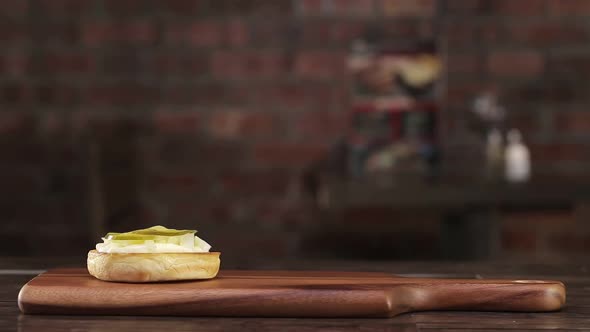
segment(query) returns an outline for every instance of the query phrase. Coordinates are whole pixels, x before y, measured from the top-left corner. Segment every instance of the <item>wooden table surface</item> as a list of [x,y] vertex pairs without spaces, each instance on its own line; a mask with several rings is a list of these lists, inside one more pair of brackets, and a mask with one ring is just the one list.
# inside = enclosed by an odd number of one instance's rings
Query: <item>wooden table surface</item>
[[537,264],[512,264],[495,262],[473,263],[434,262],[430,263],[397,262],[335,261],[265,262],[250,262],[241,266],[230,266],[232,268],[288,269],[344,270],[349,271],[383,271],[407,276],[434,277],[533,279],[556,279],[565,282],[567,287],[567,306],[563,311],[552,313],[502,313],[480,312],[426,312],[406,314],[390,319],[295,319],[241,318],[211,318],[104,316],[37,316],[20,314],[16,303],[19,288],[41,270],[51,267],[80,265],[77,260],[57,259],[16,259],[0,258],[0,331],[166,331],[360,331],[491,331],[590,330],[590,264],[563,264],[559,265]]

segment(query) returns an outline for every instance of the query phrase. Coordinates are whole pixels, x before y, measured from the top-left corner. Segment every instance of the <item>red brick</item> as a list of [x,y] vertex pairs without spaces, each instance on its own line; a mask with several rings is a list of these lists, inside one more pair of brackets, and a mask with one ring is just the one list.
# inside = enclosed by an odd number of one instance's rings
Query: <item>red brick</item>
[[477,30],[478,42],[481,43],[486,43],[490,44],[494,43],[501,44],[506,40],[505,33],[502,29],[502,27],[500,24],[484,22],[476,26]]
[[[231,221],[231,206],[227,206],[232,202],[224,201],[215,201],[211,199],[206,200],[200,199],[199,200],[189,199],[187,192],[181,190],[177,196],[181,196],[181,198],[167,203],[164,208],[166,212],[166,220],[175,220],[175,227],[189,228],[199,224],[200,226],[205,222],[211,222],[217,225],[223,225]],[[213,242],[210,236],[204,235],[203,237],[214,243],[216,250],[219,250],[217,241]]]
[[135,22],[130,22],[125,24],[119,28],[120,33],[122,34],[125,42],[138,43],[145,44],[153,42],[156,34],[155,27],[152,22],[146,21],[139,21]]
[[244,46],[249,42],[250,36],[247,24],[243,20],[237,19],[230,19],[225,25],[224,33],[225,35],[225,41],[227,45],[234,47]]
[[515,24],[507,27],[507,31],[506,35],[515,43],[528,45],[541,46],[553,46],[572,43],[573,44],[587,42],[590,38],[590,34],[582,25],[568,24],[561,22],[532,22],[525,24]]
[[209,106],[222,104],[224,105],[228,103],[228,86],[217,82],[207,82],[207,83],[195,85],[169,85],[164,87],[161,93],[160,101],[165,104],[188,105]]
[[539,121],[539,115],[533,112],[519,113],[508,113],[508,121],[509,127],[513,128],[517,128],[522,134],[525,138],[529,138],[533,136],[538,134],[541,129],[541,125]]
[[0,112],[0,134],[3,135],[17,132],[25,126],[27,119],[26,115],[22,113],[18,112]]
[[481,74],[483,67],[483,56],[479,54],[456,54],[450,53],[447,57],[447,70],[449,74],[474,74],[476,75]]
[[[14,194],[19,195],[22,191],[25,195],[27,192],[31,195],[43,195],[43,191],[46,184],[46,180],[44,174],[35,168],[29,167],[14,167],[3,165],[4,166],[0,175],[0,180],[4,190],[7,195],[11,195],[11,202],[16,202],[12,199]],[[26,210],[34,207],[43,210],[42,208],[29,199],[29,203],[15,208]],[[33,211],[21,211],[21,216],[25,215],[36,214]],[[2,206],[3,210],[6,210],[6,206]],[[2,215],[6,216],[6,211]],[[29,206],[30,204],[34,206]]]
[[590,235],[581,233],[571,234],[565,233],[563,234],[557,234],[549,237],[548,241],[551,248],[566,252],[572,252],[587,253],[590,248]]
[[[219,140],[203,143],[199,145],[195,151],[197,156],[199,156],[199,163],[203,164],[204,163],[213,167],[216,171],[220,171],[224,169],[233,169],[237,165],[241,165],[244,157],[243,154],[244,146],[240,144],[236,144],[235,142],[230,142]],[[202,156],[207,156],[207,161],[203,160]],[[193,148],[194,150],[194,143]]]
[[332,23],[330,40],[338,44],[345,43],[347,44],[363,35],[366,29],[366,25],[362,22],[354,21],[338,21]]
[[173,45],[181,44],[186,44],[186,42],[188,31],[187,23],[170,23],[163,28],[163,38],[166,43]]
[[74,133],[79,132],[84,132],[88,129],[90,121],[96,115],[93,113],[82,111],[70,113],[67,117],[68,124]]
[[294,68],[295,72],[299,77],[308,78],[333,78],[335,79],[342,76],[346,71],[346,54],[341,52],[321,51],[309,51],[305,52],[302,52],[296,55]]
[[249,138],[256,137],[268,137],[277,131],[277,120],[275,115],[271,113],[257,112],[252,112],[241,110],[223,110],[214,112],[210,117],[209,122],[209,133],[215,137],[229,139]]
[[529,231],[533,230],[550,231],[575,227],[576,221],[573,211],[567,210],[563,211],[555,210],[539,210],[537,211],[515,211],[503,213],[501,224],[502,229],[506,231]]
[[173,24],[168,26],[165,33],[165,37],[168,42],[172,44],[187,44],[194,47],[211,47],[219,45],[222,43],[224,36],[224,28],[221,22],[209,20],[210,21],[202,21],[185,24],[187,23]]
[[224,13],[228,16],[235,16],[240,15],[253,17],[257,19],[267,19],[273,17],[281,19],[281,20],[292,17],[293,11],[293,1],[283,0],[277,1],[238,1],[236,6],[227,6],[234,15],[228,15],[228,10]]
[[590,62],[588,62],[588,54],[576,54],[572,55],[564,55],[557,57],[549,59],[548,68],[548,73],[561,77],[587,77],[590,73]]
[[329,7],[326,8],[330,10],[330,13],[339,16],[343,15],[354,16],[367,16],[371,15],[375,13],[374,2],[373,0],[332,0]]
[[322,20],[320,21],[306,22],[301,29],[301,42],[307,45],[324,45],[327,43],[331,43],[349,46],[352,41],[362,36],[367,26],[361,22],[348,20],[340,21],[328,21]]
[[287,190],[290,179],[288,172],[276,170],[272,171],[267,170],[263,171],[259,170],[256,171],[252,170],[235,170],[222,173],[220,180],[224,192],[231,194],[248,195],[277,195],[284,194]]
[[590,200],[586,199],[584,200],[580,200],[575,204],[574,213],[573,211],[574,219],[577,220],[584,222],[586,220],[590,220]]
[[96,70],[96,60],[94,56],[89,54],[72,53],[68,52],[63,52],[61,53],[52,53],[43,55],[38,58],[39,62],[35,66],[35,70],[41,73],[58,74],[73,74],[88,73]]
[[412,1],[402,0],[378,0],[379,2],[377,9],[379,12],[386,16],[433,16],[436,10],[437,1],[433,0],[416,0]]
[[313,20],[315,21],[307,22],[301,26],[301,42],[307,45],[321,45],[330,42],[332,38],[333,30],[333,23],[329,21],[325,20]]
[[32,32],[37,40],[43,40],[48,45],[71,46],[78,45],[80,41],[80,36],[81,34],[79,22],[72,19],[66,19],[57,21],[44,23],[46,22],[35,24],[32,28]]
[[285,73],[285,59],[284,55],[276,51],[243,51],[239,52],[235,51],[216,51],[212,56],[210,65],[213,76],[220,79],[242,79],[263,78],[276,77]]
[[488,59],[488,69],[491,74],[496,76],[530,78],[539,76],[543,72],[544,66],[544,57],[538,52],[527,50],[520,51],[496,51],[491,53]]
[[328,152],[328,147],[320,144],[300,143],[272,142],[254,146],[253,153],[254,161],[261,166],[298,168],[306,166],[313,162],[318,160],[325,156]]
[[58,112],[45,112],[43,116],[39,119],[39,127],[42,133],[52,135],[50,134],[60,133],[65,129],[66,123],[64,115]]
[[451,82],[448,87],[446,96],[445,101],[449,106],[458,107],[464,107],[469,105],[473,102],[473,98],[479,94],[483,91],[488,88],[485,82],[477,81],[465,81],[461,82]]
[[105,128],[112,128],[114,124],[118,119],[115,113],[109,112],[89,111],[85,111],[81,110],[76,112],[71,113],[68,120],[71,127],[74,132],[86,132],[90,129],[94,129],[98,127]]
[[258,222],[262,224],[276,225],[281,223],[287,209],[285,201],[281,201],[280,199],[266,199],[264,200],[257,201],[252,204],[253,208],[253,214]]
[[348,101],[349,95],[348,85],[332,84],[326,84],[322,82],[291,82],[274,82],[271,84],[260,85],[254,88],[250,99],[259,107],[272,107],[298,109],[321,109],[325,111],[338,110],[348,107],[344,104]]
[[193,77],[200,75],[206,75],[209,71],[209,63],[208,56],[204,54],[179,54],[175,52],[166,52],[155,57],[155,67],[157,72],[163,75],[180,75],[182,76],[189,75]]
[[103,0],[103,5],[105,10],[108,14],[115,15],[136,15],[144,13],[150,9],[150,2],[142,0]]
[[428,20],[422,20],[410,18],[399,18],[401,19],[389,20],[385,20],[381,23],[379,28],[381,36],[380,38],[389,38],[397,40],[402,40],[405,38],[420,40],[432,39],[441,34],[438,31],[435,37],[432,23]]
[[34,2],[38,7],[39,12],[41,12],[46,16],[54,16],[61,17],[68,16],[73,17],[78,16],[93,9],[94,3],[91,1],[65,0],[39,0]]
[[194,0],[169,0],[159,3],[159,5],[163,11],[179,15],[189,15],[195,12],[199,7],[199,2]]
[[5,45],[10,44],[22,44],[26,42],[28,38],[27,28],[26,25],[18,22],[4,22],[0,24],[0,42]]
[[300,7],[300,11],[302,15],[310,16],[314,16],[323,14],[327,9],[327,5],[325,1],[323,0],[301,0],[296,3],[298,3]]
[[14,0],[10,1],[3,1],[2,3],[3,11],[3,15],[12,16],[17,17],[26,15],[28,11],[30,6],[29,1],[31,0]]
[[23,104],[31,100],[32,90],[30,86],[27,82],[21,81],[11,81],[0,84],[0,103],[13,104]]
[[[119,138],[127,139],[129,134],[134,135],[129,131],[134,131],[143,126],[143,118],[127,114],[114,111],[96,110],[91,110],[87,111],[78,111],[74,113],[71,120],[74,131],[83,131],[92,130],[94,134],[107,142],[114,142]],[[120,145],[113,144],[105,145],[108,150],[113,153],[128,153],[130,148],[129,144],[124,143]]]
[[12,52],[8,53],[0,54],[0,75],[5,76],[9,76],[16,77],[23,76],[28,69],[29,57],[28,55],[20,52]]
[[100,57],[100,73],[107,77],[136,77],[143,74],[150,74],[151,64],[147,60],[138,55],[136,51],[132,50],[119,50],[115,48],[112,52],[104,52]]
[[[521,0],[517,1],[507,0],[497,0],[493,2],[494,10],[497,13],[501,15],[510,15],[522,17],[525,16],[541,16],[545,14],[546,6],[546,0]],[[550,2],[554,0],[549,0]]]
[[[544,103],[568,103],[573,100],[585,98],[585,94],[580,91],[578,85],[572,81],[560,79],[541,80],[535,84],[529,84],[510,90],[506,91],[506,95],[509,95],[511,101],[518,102],[530,103],[531,100],[539,100],[541,97]],[[561,74],[556,74],[552,72],[552,69],[548,68],[547,76],[560,77],[568,77]]]
[[59,83],[54,83],[50,84],[47,83],[43,84],[36,84],[34,94],[39,105],[48,106],[52,105],[61,106],[71,106],[75,104],[78,99],[79,89],[76,87],[69,84]]
[[254,98],[254,91],[256,91],[259,86],[249,83],[251,82],[243,81],[245,82],[236,83],[225,85],[225,89],[221,103],[225,106],[233,106],[242,107],[246,106],[251,105],[252,101]]
[[154,112],[152,116],[153,125],[156,131],[164,133],[187,134],[196,134],[200,127],[201,119],[200,113],[193,111],[180,111],[164,110],[166,109]]
[[567,134],[571,134],[590,135],[590,112],[584,111],[571,111],[569,112],[558,112],[555,116],[554,123],[555,127],[560,133]]
[[[293,29],[288,20],[284,20],[277,18],[271,18],[251,23],[251,44],[261,47],[269,47],[269,45],[278,45],[283,46],[290,42],[287,37],[293,35]],[[305,27],[301,27],[302,30]]]
[[[161,129],[154,125],[156,134],[154,136],[155,140],[146,152],[154,165],[160,169],[160,167],[165,168],[167,172],[216,172],[224,169],[233,168],[243,162],[243,146],[234,142],[229,142],[221,140],[210,140],[198,139],[202,136],[199,130],[194,130],[192,125],[184,128],[180,116],[178,122],[174,119],[163,121],[161,125]],[[163,135],[158,135],[158,130],[163,132]],[[197,123],[203,119],[197,118]],[[194,127],[200,127],[198,124]]]
[[[394,209],[384,206],[362,206],[347,208],[343,211],[343,218],[342,222],[352,225],[362,223],[374,230],[379,229],[388,228],[393,231],[407,233],[419,230],[428,230],[436,231],[439,226],[439,222],[434,218],[429,217],[426,215],[408,215]],[[396,224],[392,224],[392,220],[397,220]]]
[[223,27],[220,23],[216,22],[195,22],[190,25],[187,29],[186,34],[186,40],[190,45],[200,47],[205,47],[216,46],[222,43],[223,37]]
[[479,37],[477,27],[472,23],[468,22],[464,22],[452,20],[452,21],[446,23],[444,29],[444,34],[446,38],[446,41],[450,50],[454,50],[475,47]]
[[501,234],[501,240],[502,248],[506,250],[527,251],[535,251],[537,244],[537,238],[535,233],[531,230],[519,231],[513,230],[511,231],[503,231]]
[[574,143],[537,143],[530,146],[533,165],[536,161],[545,162],[568,161],[586,160],[590,160],[590,146]]
[[556,15],[570,16],[571,15],[590,15],[590,2],[583,0],[549,0],[548,3],[549,9],[549,13]]
[[484,7],[484,0],[446,0],[445,12],[452,14],[475,14],[481,12]]
[[344,111],[336,112],[309,111],[304,113],[293,114],[290,122],[290,126],[294,132],[295,136],[301,139],[307,139],[315,141],[320,140],[318,141],[332,142],[340,137],[344,136],[349,128],[351,120],[349,113]]
[[225,223],[231,221],[233,214],[233,202],[229,202],[224,200],[215,200],[212,199],[201,202],[203,203],[199,204],[198,212],[201,219],[215,221],[215,223]]
[[83,94],[83,102],[94,105],[126,106],[137,105],[141,105],[149,103],[157,98],[157,90],[152,87],[135,83],[130,82],[126,83],[121,83],[110,85],[103,85],[89,86]]
[[257,86],[253,93],[253,98],[257,106],[261,107],[268,106],[273,106],[285,108],[302,108],[309,105],[309,99],[313,90],[304,84],[299,82],[274,82],[268,84]]
[[153,23],[146,21],[130,21],[120,22],[100,21],[98,22],[89,22],[84,24],[82,28],[82,41],[87,46],[98,46],[105,43],[119,43],[142,44],[152,43],[155,39],[156,33]]
[[174,174],[153,174],[149,176],[149,182],[151,189],[161,192],[167,193],[192,192],[198,192],[209,186],[205,176],[193,174]]

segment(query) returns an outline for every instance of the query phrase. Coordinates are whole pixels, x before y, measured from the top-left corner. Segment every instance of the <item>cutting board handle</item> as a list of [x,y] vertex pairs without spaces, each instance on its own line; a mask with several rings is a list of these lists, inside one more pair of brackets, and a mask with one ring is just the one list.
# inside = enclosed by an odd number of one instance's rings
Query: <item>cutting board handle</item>
[[391,316],[405,312],[433,310],[463,310],[540,312],[555,311],[560,309],[565,305],[566,297],[566,292],[564,284],[558,281],[526,280],[490,280],[446,279],[415,279],[400,287],[404,290],[392,292],[391,303]]

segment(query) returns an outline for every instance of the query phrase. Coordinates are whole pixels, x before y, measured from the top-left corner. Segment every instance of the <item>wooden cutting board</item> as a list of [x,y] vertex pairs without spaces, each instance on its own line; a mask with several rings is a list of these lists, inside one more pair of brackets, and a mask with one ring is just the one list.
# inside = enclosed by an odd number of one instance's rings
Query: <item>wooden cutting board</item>
[[26,284],[19,293],[18,304],[24,314],[143,315],[200,316],[311,317],[391,317],[405,312],[431,310],[537,311],[556,311],[565,305],[565,286],[559,281],[439,279],[405,278],[383,273],[297,271],[223,271],[213,280],[138,284],[107,282],[96,279],[88,274],[86,269],[55,269],[39,275]]

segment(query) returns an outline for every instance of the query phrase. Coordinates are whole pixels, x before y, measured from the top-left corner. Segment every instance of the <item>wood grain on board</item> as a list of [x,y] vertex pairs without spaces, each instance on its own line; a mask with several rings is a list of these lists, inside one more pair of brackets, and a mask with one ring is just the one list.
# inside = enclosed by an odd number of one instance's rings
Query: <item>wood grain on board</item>
[[405,278],[383,273],[361,272],[294,271],[221,271],[216,278],[209,280],[140,284],[105,282],[90,276],[85,269],[55,269],[39,275],[25,285],[19,293],[18,304],[23,313],[30,314],[136,315],[177,316],[276,317],[391,317],[405,312],[433,310],[516,311],[535,312],[554,311],[562,308],[565,303],[565,286],[559,281],[449,279]]

